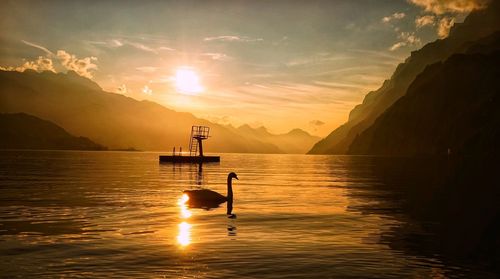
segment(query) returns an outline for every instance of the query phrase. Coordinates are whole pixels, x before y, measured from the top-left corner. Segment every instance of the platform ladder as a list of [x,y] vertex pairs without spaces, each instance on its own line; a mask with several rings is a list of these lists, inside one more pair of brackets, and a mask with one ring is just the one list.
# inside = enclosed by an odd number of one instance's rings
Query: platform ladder
[[190,156],[197,156],[198,154],[198,149],[199,151],[199,156],[203,158],[203,151],[202,140],[208,139],[209,135],[210,128],[206,126],[192,126],[192,130],[191,131],[189,148],[190,152]]

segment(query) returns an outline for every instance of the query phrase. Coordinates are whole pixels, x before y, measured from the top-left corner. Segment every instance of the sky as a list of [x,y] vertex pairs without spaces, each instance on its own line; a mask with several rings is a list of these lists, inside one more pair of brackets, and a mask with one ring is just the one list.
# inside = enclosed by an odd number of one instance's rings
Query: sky
[[301,128],[315,135],[325,136],[347,120],[349,112],[370,91],[378,89],[404,59],[428,42],[446,37],[453,22],[461,22],[470,11],[484,7],[487,0],[413,0],[237,1],[127,1],[26,1],[0,1],[0,69],[20,71],[27,69],[60,72],[71,70],[98,83],[104,90],[121,94],[140,100],[151,100],[177,111],[190,112],[197,116],[222,124],[264,126],[274,133],[283,133],[295,128]]

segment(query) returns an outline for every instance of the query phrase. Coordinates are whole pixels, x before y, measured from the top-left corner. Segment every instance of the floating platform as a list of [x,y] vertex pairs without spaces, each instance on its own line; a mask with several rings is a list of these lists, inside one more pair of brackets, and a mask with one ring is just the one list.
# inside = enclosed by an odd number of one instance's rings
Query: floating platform
[[176,149],[177,148],[173,147],[172,155],[159,155],[159,163],[193,163],[197,164],[208,163],[215,163],[220,162],[220,156],[204,156],[203,151],[203,140],[209,139],[210,128],[205,126],[191,126],[191,132],[189,148],[189,156],[182,156],[182,147],[179,148],[179,153],[176,153]]
[[159,158],[160,163],[198,163],[196,164],[205,163],[216,162],[220,162],[220,156],[180,156],[164,155],[160,155]]

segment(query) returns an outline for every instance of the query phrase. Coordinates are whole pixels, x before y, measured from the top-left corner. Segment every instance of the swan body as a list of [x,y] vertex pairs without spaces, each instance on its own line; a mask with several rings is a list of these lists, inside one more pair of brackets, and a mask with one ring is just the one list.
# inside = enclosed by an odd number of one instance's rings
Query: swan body
[[227,201],[227,197],[220,194],[214,191],[206,189],[199,190],[185,190],[184,193],[188,195],[189,199],[187,203],[189,207],[198,208],[209,209],[218,207],[221,204]]
[[208,189],[192,190],[185,190],[184,192],[189,198],[187,201],[187,205],[192,208],[200,208],[208,210],[210,209],[219,207],[220,204],[227,202],[227,213],[231,219],[236,217],[232,212],[233,197],[232,184],[232,179],[238,179],[237,175],[233,172],[228,174],[227,183],[227,197],[221,194],[214,191]]

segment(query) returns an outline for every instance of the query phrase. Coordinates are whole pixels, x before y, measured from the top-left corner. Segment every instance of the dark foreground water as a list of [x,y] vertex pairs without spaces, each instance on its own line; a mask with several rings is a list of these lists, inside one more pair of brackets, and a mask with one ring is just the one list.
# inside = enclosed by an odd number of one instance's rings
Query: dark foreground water
[[[384,181],[373,166],[378,162],[366,157],[224,154],[220,164],[207,164],[200,170],[197,166],[158,164],[157,153],[107,152],[0,151],[0,277],[102,277],[163,278],[219,278],[224,277],[261,278],[438,278],[458,277],[471,278],[494,276],[480,267],[446,261],[440,254],[422,253],[410,247],[419,245],[420,224],[413,224],[394,200],[394,194],[381,191]],[[180,202],[183,190],[204,187],[226,194],[226,174],[235,171],[241,180],[234,182],[235,201],[234,209],[237,219],[227,219],[225,206],[208,211],[185,208]],[[396,234],[404,226],[415,238],[400,239]]]

